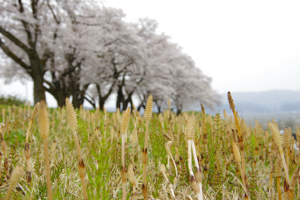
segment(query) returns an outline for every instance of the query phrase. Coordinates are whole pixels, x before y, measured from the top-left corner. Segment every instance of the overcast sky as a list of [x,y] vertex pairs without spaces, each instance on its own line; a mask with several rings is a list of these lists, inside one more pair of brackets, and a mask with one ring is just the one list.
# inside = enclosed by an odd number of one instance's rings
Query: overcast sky
[[[183,1],[155,0],[106,0],[103,5],[121,8],[127,16],[126,21],[136,22],[138,18],[148,17],[157,20],[159,24],[158,31],[163,32],[171,36],[172,40],[182,46],[185,52],[193,58],[197,66],[208,76],[213,78],[212,87],[218,92],[223,93],[230,91],[234,92],[247,91],[261,91],[279,89],[300,90],[300,1],[239,1],[187,0]],[[19,92],[11,87],[1,85],[0,92],[4,91]],[[21,84],[17,86],[22,96],[25,96],[25,85]],[[32,99],[31,83],[28,83],[28,89],[27,96]]]
[[141,17],[148,17],[157,20],[159,24],[159,31],[171,36],[173,41],[177,43],[183,47],[185,52],[192,56],[197,66],[207,75],[213,78],[213,88],[220,92],[235,91],[260,91],[276,89],[281,89],[300,90],[300,2],[296,1],[292,2],[288,1],[266,1],[262,0],[256,1],[218,1],[208,0],[204,1],[194,0],[177,1],[157,0],[146,1],[142,0],[107,0],[105,5],[109,5],[123,9],[129,21],[135,21]]

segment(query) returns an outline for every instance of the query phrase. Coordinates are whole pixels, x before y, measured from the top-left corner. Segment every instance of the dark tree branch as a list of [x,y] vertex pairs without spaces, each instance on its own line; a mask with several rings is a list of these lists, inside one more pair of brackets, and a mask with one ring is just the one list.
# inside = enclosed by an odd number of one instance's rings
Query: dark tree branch
[[71,67],[66,70],[65,69],[65,73],[64,71],[61,76],[64,77],[71,74],[72,73],[78,68],[80,68],[82,63],[84,60],[83,58],[81,61],[76,64],[76,65]]
[[110,96],[113,91],[113,89],[116,83],[116,81],[114,80],[109,89],[107,93],[106,94],[102,96],[101,92],[101,88],[100,88],[99,84],[95,83],[96,85],[97,90],[98,94],[99,97],[105,101],[106,101],[106,99]]
[[85,92],[88,88],[90,84],[91,83],[88,83],[84,85],[82,91],[83,95]]
[[[38,1],[40,0],[32,0],[31,3],[33,17],[37,20],[38,18]],[[32,47],[34,47],[35,48],[38,38],[40,32],[41,32],[39,28],[39,26],[40,25],[36,24],[34,26],[34,41],[32,41]],[[28,32],[30,31],[25,31]]]
[[55,89],[53,84],[54,83],[49,81],[45,79],[44,78],[44,83],[46,83],[49,88],[48,88],[44,86],[45,90],[46,91],[50,93],[51,95]]
[[42,56],[41,61],[43,66],[45,66],[49,58],[51,58],[52,54],[48,49],[46,50],[45,50]]
[[35,48],[36,46],[39,35],[41,32],[39,28],[39,25],[36,24],[35,26],[34,33],[34,43],[33,44]]
[[108,46],[114,43],[120,39],[116,39],[112,41],[105,44],[104,47]]
[[31,4],[32,12],[34,18],[37,19],[37,11],[38,13],[37,9],[37,5],[39,0],[31,0]]
[[48,88],[44,86],[44,89],[45,91],[50,93],[51,95],[53,91],[51,88]]
[[49,0],[47,0],[47,4],[54,18],[55,21],[59,26],[60,22],[61,22],[55,14],[50,4]]
[[101,89],[99,85],[97,84],[96,83],[97,93],[98,91],[98,96],[101,96],[102,97],[101,93]]
[[23,5],[22,0],[18,0],[19,6],[20,6],[19,11],[21,13],[25,12],[24,11],[24,9]]
[[27,36],[28,42],[32,48],[33,46],[34,48],[34,42],[33,42],[31,33],[27,22],[23,20],[20,20],[25,30]]
[[22,42],[17,38],[9,32],[4,29],[4,28],[0,26],[0,33],[2,33],[2,34],[16,45],[22,49],[28,54],[30,53],[30,49]]
[[21,58],[20,58],[16,55],[5,45],[1,39],[0,37],[0,47],[6,55],[12,59],[23,68],[31,75],[31,70],[30,66],[29,66],[23,62]]
[[95,110],[96,108],[96,106],[95,99],[89,96],[92,100],[88,99],[86,95],[84,98],[84,99],[90,103],[93,107]]
[[106,95],[103,96],[103,98],[107,99],[110,95],[111,94],[116,83],[116,81],[114,81]]

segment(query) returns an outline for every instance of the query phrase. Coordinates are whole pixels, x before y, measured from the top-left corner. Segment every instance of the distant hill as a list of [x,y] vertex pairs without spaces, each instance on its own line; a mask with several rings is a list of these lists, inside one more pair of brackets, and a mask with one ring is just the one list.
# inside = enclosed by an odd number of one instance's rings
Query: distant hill
[[[300,91],[280,90],[270,90],[272,91],[254,92],[232,92],[232,96],[236,105],[236,109],[240,115],[247,116],[245,115],[260,114],[264,114],[287,113],[300,113]],[[208,113],[214,114],[217,112],[221,112],[225,109],[230,115],[231,111],[227,99],[227,93],[223,93],[221,98],[222,105],[218,106],[212,111],[207,110]],[[105,107],[110,112],[116,112],[116,107]],[[195,108],[190,110],[199,110],[199,108]]]
[[[278,90],[271,90],[273,91],[253,92],[232,92],[232,96],[234,100],[236,106],[236,110],[241,114],[251,114],[255,113],[260,114],[266,113],[289,112],[300,112],[300,91]],[[227,99],[227,94],[222,94],[223,99],[222,100],[222,105],[215,108],[220,111],[224,109],[229,112],[230,110]]]

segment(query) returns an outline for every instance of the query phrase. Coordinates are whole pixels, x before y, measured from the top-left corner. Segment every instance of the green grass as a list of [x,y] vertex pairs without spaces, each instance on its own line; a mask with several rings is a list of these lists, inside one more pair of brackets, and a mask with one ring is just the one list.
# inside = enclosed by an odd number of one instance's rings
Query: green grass
[[[85,166],[88,194],[90,199],[122,199],[121,168],[121,138],[117,129],[118,125],[114,123],[114,113],[109,113],[107,117],[108,126],[104,129],[104,112],[91,111],[97,115],[96,127],[100,125],[98,135],[94,135],[93,123],[88,124],[88,120],[79,115],[82,111],[77,111],[78,128],[77,132]],[[202,122],[201,113],[195,113],[197,118],[196,135],[196,145],[198,160],[205,165],[209,160],[209,169],[204,173],[203,186],[205,193],[211,199],[221,199],[224,190],[228,191],[228,195],[232,198],[236,195],[242,197],[244,193],[242,188],[236,178],[240,179],[239,174],[236,174],[236,163],[231,160],[226,171],[225,164],[231,155],[231,134],[226,133],[225,128],[230,122],[219,119],[213,118],[213,125],[207,122],[206,127],[208,138],[208,160],[206,154],[199,126]],[[184,122],[172,114],[171,120],[164,112],[164,130],[157,115],[153,114],[150,124],[150,130],[148,144],[148,151],[147,178],[150,198],[163,199],[170,198],[165,178],[159,170],[161,164],[167,166],[168,162],[164,144],[169,140],[163,135],[166,133],[175,140],[178,133],[179,140],[178,150],[181,160],[177,165],[179,173],[179,182],[175,190],[175,195],[181,200],[186,193],[197,199],[191,187],[187,166],[187,147],[183,132]],[[73,136],[67,122],[66,111],[62,109],[48,109],[50,122],[50,132],[48,140],[50,150],[52,145],[56,140],[56,147],[50,157],[50,164],[53,195],[54,199],[82,199],[82,193],[81,183],[78,173],[78,159]],[[250,186],[250,192],[261,199],[268,199],[268,184],[263,184],[264,180],[268,179],[270,170],[276,158],[263,160],[258,159],[257,166],[254,170],[253,165],[255,154],[255,148],[262,143],[259,153],[261,155],[270,148],[266,141],[271,141],[271,136],[266,140],[263,131],[258,132],[256,138],[251,129],[250,135],[245,138],[246,171]],[[30,142],[32,175],[32,184],[27,184],[25,176],[21,179],[17,188],[13,193],[13,199],[19,199],[43,199],[47,199],[47,191],[44,173],[44,157],[42,140],[38,131],[37,119],[32,125]],[[24,156],[25,135],[28,125],[28,116],[26,107],[12,107],[9,120],[10,124],[4,138],[7,148],[10,171],[19,165],[27,171],[26,160]],[[138,136],[138,144],[135,150],[134,169],[135,176],[138,181],[137,194],[141,197],[141,189],[143,168],[141,156],[145,138],[145,122],[141,119],[137,128]],[[133,121],[137,121],[132,114],[127,134],[126,167],[131,163],[133,147],[130,138],[134,126]],[[4,198],[8,184],[5,175],[2,155],[1,164],[2,175],[0,179],[0,197]],[[173,185],[175,175],[174,168],[170,159],[170,168],[167,172],[169,180]],[[131,199],[132,191],[132,186],[128,181],[127,188],[127,199]],[[290,176],[298,165],[290,158]],[[10,115],[8,105],[0,105],[0,109],[4,108],[6,117]],[[111,127],[115,130],[115,138],[111,141]],[[175,149],[173,144],[171,151],[175,158]],[[86,110],[86,118],[91,115]],[[179,134],[180,126],[183,131]],[[215,156],[218,151],[220,157]],[[0,112],[0,120],[3,119]],[[216,168],[219,161],[219,169]],[[267,148],[262,148],[265,144]]]

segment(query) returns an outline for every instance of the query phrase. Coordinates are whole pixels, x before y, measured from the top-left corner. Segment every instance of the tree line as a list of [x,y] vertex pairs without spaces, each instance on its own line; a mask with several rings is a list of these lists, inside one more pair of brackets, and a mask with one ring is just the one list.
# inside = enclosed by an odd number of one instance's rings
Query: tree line
[[159,111],[165,106],[169,97],[179,114],[182,109],[201,103],[212,108],[218,101],[219,96],[211,87],[211,79],[202,73],[190,56],[184,53],[179,45],[171,41],[169,36],[162,33],[157,33],[157,22],[148,18],[140,19],[135,23],[129,23],[124,20],[125,15],[122,10],[104,6],[95,2],[80,0],[73,1],[65,0],[3,0],[0,7],[0,58],[6,62],[1,62],[1,77],[9,81],[17,79],[27,79],[33,81],[34,99],[35,103],[45,99],[45,92],[49,93],[56,99],[58,106],[65,106],[65,97],[71,97],[73,105],[76,109],[86,101],[94,107],[99,106],[102,110],[105,103],[112,94],[116,95],[116,106],[123,110],[133,103],[134,98],[139,99],[138,109],[145,107],[147,98],[151,93],[155,104]]

